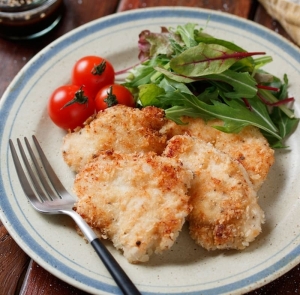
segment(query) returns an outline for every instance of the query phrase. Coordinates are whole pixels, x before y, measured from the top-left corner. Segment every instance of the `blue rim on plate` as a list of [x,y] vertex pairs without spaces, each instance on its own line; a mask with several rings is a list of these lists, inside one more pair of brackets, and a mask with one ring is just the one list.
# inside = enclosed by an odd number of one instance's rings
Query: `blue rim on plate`
[[[99,19],[76,29],[55,41],[35,56],[20,72],[13,81],[0,102],[0,129],[1,161],[5,158],[6,165],[1,165],[0,192],[0,217],[12,236],[27,253],[50,272],[57,271],[63,275],[63,279],[69,283],[84,290],[97,290],[115,294],[121,294],[116,286],[108,284],[77,272],[54,257],[36,242],[28,233],[26,229],[18,219],[8,199],[16,196],[9,196],[4,185],[4,178],[12,168],[9,164],[10,153],[5,141],[11,136],[13,125],[7,126],[6,122],[17,98],[21,95],[25,85],[30,82],[30,77],[35,73],[59,52],[68,47],[77,40],[91,36],[96,32],[122,25],[126,23],[142,20],[152,20],[164,18],[175,20],[182,18],[205,21],[209,20],[211,24],[217,23],[219,25],[225,24],[230,27],[237,27],[253,35],[266,36],[269,42],[290,56],[291,60],[300,61],[300,52],[298,48],[280,36],[259,25],[247,20],[227,14],[203,9],[192,9],[180,7],[161,7],[157,8],[134,10],[116,14]],[[237,293],[259,287],[285,273],[299,262],[300,246],[296,245],[291,251],[267,267],[256,273],[230,283],[215,287],[207,288],[199,282],[195,282],[195,286],[199,285],[199,289],[195,291],[186,291],[171,292],[168,294],[199,294],[200,290],[202,295],[216,294]],[[299,74],[299,66],[288,61],[294,70]],[[9,178],[10,188],[14,193],[13,180]],[[154,291],[143,291],[143,294],[159,294]],[[19,111],[14,111],[15,121]],[[299,236],[298,234],[289,244],[293,243]],[[259,262],[263,264],[268,258]],[[24,102],[27,97],[24,93]]]

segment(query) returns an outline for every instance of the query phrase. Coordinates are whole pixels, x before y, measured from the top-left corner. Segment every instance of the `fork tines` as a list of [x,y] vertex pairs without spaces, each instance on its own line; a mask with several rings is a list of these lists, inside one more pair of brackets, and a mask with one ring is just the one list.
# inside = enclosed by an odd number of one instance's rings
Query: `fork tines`
[[[43,172],[41,167],[50,165],[46,158],[36,138],[33,135],[33,140],[36,148],[36,152],[34,152],[27,138],[24,138],[29,157],[26,154],[20,139],[18,137],[17,142],[18,146],[22,159],[27,171],[27,176],[25,171],[22,166],[12,140],[9,140],[11,150],[13,159],[20,181],[25,193],[29,197],[38,196],[41,202],[54,199],[60,196],[55,192],[51,184],[47,181],[47,177],[45,175],[45,167]],[[44,164],[45,160],[48,163]],[[33,190],[34,187],[35,193]],[[30,162],[28,158],[30,158]]]

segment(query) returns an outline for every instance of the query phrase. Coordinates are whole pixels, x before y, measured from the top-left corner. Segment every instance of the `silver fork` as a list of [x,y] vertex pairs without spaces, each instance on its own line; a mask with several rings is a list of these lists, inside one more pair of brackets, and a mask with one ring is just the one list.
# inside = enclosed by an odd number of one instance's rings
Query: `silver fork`
[[[9,141],[10,148],[15,167],[22,187],[26,196],[34,208],[38,211],[45,214],[65,214],[72,217],[84,235],[91,244],[117,284],[124,294],[129,295],[141,294],[133,283],[115,259],[88,225],[77,212],[72,209],[76,200],[73,196],[69,194],[60,181],[52,168],[35,136],[32,136],[38,154],[40,159],[40,163],[38,160],[26,137],[24,139],[28,151],[36,172],[32,169],[22,145],[21,141],[17,139],[19,150],[31,181],[27,177],[25,172],[22,167],[17,153],[11,138]],[[41,163],[47,175],[41,171]],[[30,181],[33,185],[33,188],[30,184]]]

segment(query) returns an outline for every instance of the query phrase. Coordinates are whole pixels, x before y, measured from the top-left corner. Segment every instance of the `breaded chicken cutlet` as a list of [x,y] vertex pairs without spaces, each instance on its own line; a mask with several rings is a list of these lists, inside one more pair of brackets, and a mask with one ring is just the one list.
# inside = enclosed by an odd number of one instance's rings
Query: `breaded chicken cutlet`
[[274,162],[274,150],[270,148],[269,144],[258,128],[252,126],[248,126],[238,133],[225,133],[214,128],[211,126],[222,126],[223,124],[221,120],[213,120],[206,122],[200,118],[191,118],[185,117],[181,120],[187,125],[178,125],[172,121],[168,121],[163,127],[160,132],[165,135],[170,139],[175,135],[187,134],[201,139],[212,144],[218,149],[228,154],[233,158],[239,161],[247,171],[256,191],[258,191],[265,180],[268,174],[270,168]]
[[174,243],[185,220],[191,209],[188,203],[189,197],[187,193],[193,174],[182,167],[182,163],[176,159],[158,156],[154,153],[136,154],[122,154],[110,151],[100,152],[98,157],[92,161],[77,174],[74,185],[74,190],[79,199],[76,205],[76,210],[96,232],[99,232],[102,238],[109,238],[117,249],[121,250],[130,263],[145,262],[153,252],[159,253],[170,248]]
[[212,144],[207,143],[200,139],[186,135],[179,135],[171,138],[163,155],[169,157],[175,158],[182,161],[184,167],[193,171],[194,175],[189,192],[192,210],[188,217],[190,235],[198,244],[209,250],[222,249],[243,249],[249,245],[261,231],[261,225],[264,220],[264,214],[257,202],[257,196],[252,184],[246,171],[242,165],[236,160],[232,159],[229,155],[214,148]]
[[123,105],[116,105],[98,113],[94,119],[82,129],[67,134],[64,138],[62,149],[65,162],[70,166],[73,171],[77,172],[92,159],[97,156],[98,152],[109,149],[124,153],[141,152],[147,152],[152,151],[161,154],[166,144],[166,136],[159,133],[159,131],[165,123],[164,113],[161,109],[154,107],[146,107],[141,110],[136,108],[127,107]]

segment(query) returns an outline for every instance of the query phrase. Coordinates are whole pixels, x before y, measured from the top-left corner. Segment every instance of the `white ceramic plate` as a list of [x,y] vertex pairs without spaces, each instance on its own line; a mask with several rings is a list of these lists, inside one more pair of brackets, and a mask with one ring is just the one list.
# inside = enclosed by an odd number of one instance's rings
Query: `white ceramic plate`
[[[139,32],[145,29],[160,31],[160,26],[174,26],[192,21],[206,28],[207,32],[217,37],[232,41],[250,51],[264,51],[275,59],[266,69],[282,78],[284,73],[288,73],[290,84],[290,95],[296,97],[295,110],[299,115],[300,93],[300,52],[297,48],[278,35],[254,23],[226,14],[208,10],[181,8],[160,8],[131,11],[102,18],[72,31],[48,46],[33,58],[20,72],[8,88],[1,100],[0,117],[1,170],[0,189],[0,217],[8,231],[21,247],[26,252],[38,263],[50,272],[68,283],[93,294],[121,294],[114,282],[95,254],[91,246],[86,244],[76,233],[72,221],[66,216],[49,216],[39,215],[28,203],[20,187],[11,158],[8,145],[9,137],[14,140],[18,137],[36,135],[50,160],[66,186],[71,190],[74,175],[69,170],[63,162],[60,149],[64,133],[52,124],[47,116],[46,107],[48,96],[57,87],[69,81],[71,67],[78,58],[90,54],[96,54],[107,58],[119,70],[135,64],[137,60],[137,44]],[[276,152],[276,164],[272,167],[268,180],[260,191],[260,203],[266,214],[266,222],[263,227],[263,233],[244,251],[224,251],[208,252],[195,245],[188,235],[185,228],[173,248],[162,255],[153,255],[148,263],[137,265],[130,265],[108,242],[108,247],[125,270],[144,294],[235,294],[244,293],[260,286],[278,277],[300,262],[300,231],[299,227],[300,205],[300,188],[298,178],[300,174],[299,128],[287,142],[290,148]]]

